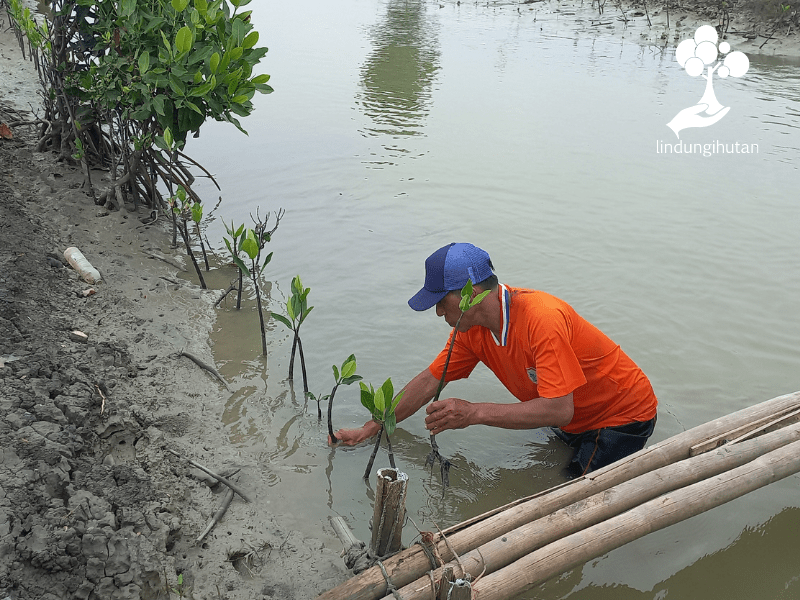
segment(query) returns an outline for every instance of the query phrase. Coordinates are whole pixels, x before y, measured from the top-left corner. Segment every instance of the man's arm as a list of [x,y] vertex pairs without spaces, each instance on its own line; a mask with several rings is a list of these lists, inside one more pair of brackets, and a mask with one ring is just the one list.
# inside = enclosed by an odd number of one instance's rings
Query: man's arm
[[[426,368],[415,377],[403,388],[404,393],[395,411],[396,418],[398,423],[415,413],[424,405],[432,399],[436,392],[439,381],[431,374],[430,369]],[[337,438],[346,445],[355,445],[378,434],[381,425],[371,419],[360,428],[354,429],[340,429],[336,434]]]
[[572,420],[574,409],[572,392],[568,395],[556,398],[539,398],[524,402],[511,404],[473,403],[457,398],[448,398],[429,405],[427,409],[426,427],[433,435],[449,429],[457,429],[479,424],[509,429],[530,429],[548,426],[553,427],[565,426]]

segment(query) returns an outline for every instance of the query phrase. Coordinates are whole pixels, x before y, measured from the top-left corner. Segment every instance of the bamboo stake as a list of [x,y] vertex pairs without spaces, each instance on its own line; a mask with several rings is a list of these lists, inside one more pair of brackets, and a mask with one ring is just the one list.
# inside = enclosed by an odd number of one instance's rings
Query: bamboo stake
[[[800,423],[734,446],[726,446],[705,454],[672,464],[630,480],[526,524],[488,542],[460,557],[461,563],[466,571],[462,576],[475,578],[485,572],[492,573],[546,545],[609,519],[664,494],[686,486],[697,483],[746,464],[767,453],[800,440]],[[402,600],[427,600],[430,596],[429,576],[424,576],[399,590]],[[456,561],[450,561],[443,568],[456,567]],[[437,569],[433,575],[437,581],[443,569]]]
[[474,593],[482,600],[501,600],[516,596],[558,574],[582,564],[638,538],[711,509],[771,483],[800,472],[800,442],[794,442],[733,470],[658,498],[616,517],[550,544],[483,578],[473,586]]
[[[449,545],[459,554],[463,554],[531,521],[647,472],[689,457],[690,447],[749,422],[800,405],[800,392],[794,392],[754,405],[691,429],[580,478],[508,504],[447,529],[442,533],[448,536]],[[374,566],[320,596],[318,600],[376,600],[384,596],[387,582],[380,568]],[[419,545],[414,546],[384,561],[383,565],[396,587],[405,586],[424,575],[431,567],[428,557]],[[446,562],[455,557],[438,535],[437,547]]]
[[401,548],[401,541],[402,529],[405,519],[405,503],[407,490],[408,476],[393,468],[378,469],[377,476],[377,487],[375,496],[372,535],[370,546],[370,552],[372,556],[379,558],[395,553]]

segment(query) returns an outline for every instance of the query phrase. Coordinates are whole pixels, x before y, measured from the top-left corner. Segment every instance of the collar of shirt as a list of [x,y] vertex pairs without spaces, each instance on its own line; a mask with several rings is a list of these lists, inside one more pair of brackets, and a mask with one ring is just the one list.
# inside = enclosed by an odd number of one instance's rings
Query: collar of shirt
[[510,293],[508,287],[503,284],[499,284],[499,288],[498,292],[500,296],[502,319],[501,337],[499,341],[492,333],[492,337],[496,344],[503,347],[507,346],[509,327],[510,329]]

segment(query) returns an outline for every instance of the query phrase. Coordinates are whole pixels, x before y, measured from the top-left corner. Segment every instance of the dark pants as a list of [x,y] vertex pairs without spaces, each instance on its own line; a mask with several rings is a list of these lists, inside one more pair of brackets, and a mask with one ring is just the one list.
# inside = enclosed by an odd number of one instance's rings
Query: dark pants
[[571,434],[556,428],[552,429],[560,439],[576,450],[575,454],[567,469],[572,476],[580,476],[610,464],[642,449],[654,430],[657,416],[647,422],[635,422],[621,426],[591,430],[577,434]]

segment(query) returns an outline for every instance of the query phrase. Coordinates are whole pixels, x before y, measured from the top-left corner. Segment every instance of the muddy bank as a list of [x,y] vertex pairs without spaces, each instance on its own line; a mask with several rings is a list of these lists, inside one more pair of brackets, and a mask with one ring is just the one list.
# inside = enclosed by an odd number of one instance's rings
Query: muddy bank
[[[212,303],[219,292],[204,292],[176,276],[184,258],[168,247],[169,236],[161,224],[145,225],[137,213],[112,212],[94,205],[81,186],[83,178],[79,171],[32,150],[33,132],[24,126],[13,128],[11,139],[0,139],[0,597],[18,599],[123,599],[183,597],[194,598],[312,598],[347,577],[337,552],[293,529],[294,517],[269,504],[269,489],[261,479],[265,467],[238,456],[221,431],[220,415],[229,391],[179,352],[184,348],[213,364],[207,336],[213,319]],[[31,64],[22,62],[14,38],[5,30],[0,41],[0,120],[7,122],[23,116],[37,83]],[[195,541],[225,496],[225,488],[180,457],[188,457],[234,479],[254,497],[251,505],[236,496],[224,519],[199,545]],[[103,276],[103,282],[91,287],[64,263],[63,252],[69,246],[78,246]],[[74,341],[71,331],[86,332],[89,341]]]

